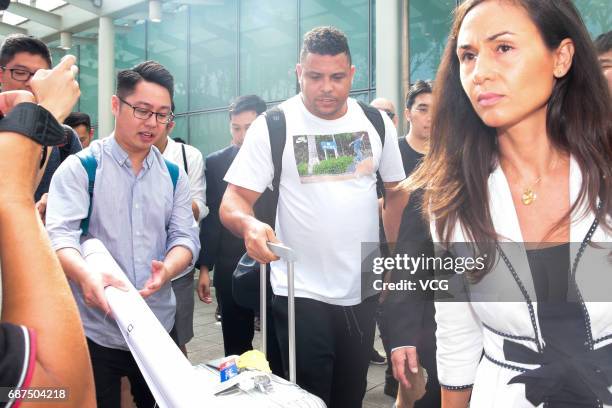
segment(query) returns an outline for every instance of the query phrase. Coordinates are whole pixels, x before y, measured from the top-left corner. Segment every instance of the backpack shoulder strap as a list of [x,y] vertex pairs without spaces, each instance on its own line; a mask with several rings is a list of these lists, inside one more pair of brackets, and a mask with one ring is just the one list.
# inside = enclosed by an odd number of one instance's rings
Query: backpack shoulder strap
[[184,169],[187,175],[188,173],[188,167],[186,153],[185,149],[185,145],[182,143],[181,142],[182,153],[184,168]]
[[254,213],[258,219],[274,228],[279,195],[280,178],[282,170],[282,157],[286,140],[286,124],[284,112],[279,107],[275,107],[268,110],[264,113],[268,128],[269,137],[274,173],[272,184],[273,190],[265,189],[257,201],[254,206]]
[[366,116],[371,123],[374,127],[378,134],[381,140],[382,145],[384,148],[385,140],[385,127],[381,112],[377,109],[371,106],[367,105],[361,101],[357,101]]
[[269,135],[272,159],[274,168],[274,176],[272,184],[274,188],[274,191],[278,191],[282,169],[282,157],[286,141],[286,124],[284,112],[277,106],[267,110],[264,114],[266,119]]
[[[92,150],[84,150],[77,153],[76,154],[87,173],[88,177],[88,192],[90,200],[87,217],[81,221],[82,236],[88,234],[89,223],[93,206],[93,195],[97,166],[97,162],[91,151]],[[172,180],[174,191],[176,187],[178,181],[179,170],[177,165],[165,159],[164,160]]]
[[88,178],[88,192],[90,200],[89,205],[88,214],[86,218],[81,221],[81,225],[82,235],[88,235],[89,222],[92,211],[93,205],[93,194],[96,174],[97,166],[97,162],[91,150],[82,150],[76,154],[86,171]]
[[[357,101],[367,118],[371,123],[374,127],[378,134],[380,138],[382,146],[384,149],[385,139],[385,127],[383,118],[381,112],[377,109],[371,106],[367,105],[361,101]],[[385,196],[384,184],[381,176],[379,171],[376,171],[376,177],[377,179],[376,184],[377,194],[379,198],[384,198]],[[383,201],[383,207],[385,204]]]
[[164,161],[169,172],[172,181],[173,187],[173,191],[177,190],[176,189],[177,184],[179,176],[179,166],[174,163],[164,158]]

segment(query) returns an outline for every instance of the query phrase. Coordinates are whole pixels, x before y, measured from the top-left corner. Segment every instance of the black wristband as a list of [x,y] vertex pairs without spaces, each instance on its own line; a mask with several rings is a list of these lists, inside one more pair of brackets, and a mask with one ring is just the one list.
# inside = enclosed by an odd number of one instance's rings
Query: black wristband
[[5,117],[0,120],[0,131],[15,132],[25,136],[44,146],[57,146],[65,143],[66,137],[62,127],[49,111],[42,107],[36,104],[28,102],[23,102],[15,106]]

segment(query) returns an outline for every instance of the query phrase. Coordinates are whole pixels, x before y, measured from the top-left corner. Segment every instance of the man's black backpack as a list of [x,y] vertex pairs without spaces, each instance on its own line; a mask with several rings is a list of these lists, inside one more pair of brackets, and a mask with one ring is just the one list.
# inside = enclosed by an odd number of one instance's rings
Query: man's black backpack
[[[272,184],[272,190],[267,189],[261,195],[254,206],[255,217],[274,228],[278,203],[280,180],[282,169],[282,158],[286,140],[286,124],[284,112],[278,106],[268,110],[264,113],[268,129],[274,173]],[[259,311],[259,297],[260,265],[245,253],[241,258],[232,276],[232,292],[236,303],[243,307]],[[383,147],[385,142],[385,127],[381,112],[375,108],[358,101],[364,113],[378,133]],[[382,187],[382,179],[377,171],[377,185],[380,191]],[[272,292],[268,278],[268,289],[266,293],[271,296]]]

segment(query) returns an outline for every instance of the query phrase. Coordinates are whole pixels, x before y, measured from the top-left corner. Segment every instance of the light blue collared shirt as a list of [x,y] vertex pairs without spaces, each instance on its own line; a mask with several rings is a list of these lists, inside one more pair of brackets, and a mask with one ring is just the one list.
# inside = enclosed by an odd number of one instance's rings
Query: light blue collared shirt
[[[92,142],[89,148],[98,162],[93,197],[93,205],[87,238],[93,237],[101,240],[128,278],[137,289],[141,289],[150,276],[152,260],[163,260],[168,252],[175,246],[183,246],[192,252],[191,267],[197,258],[200,248],[198,228],[193,216],[188,178],[183,169],[179,168],[179,176],[175,191],[169,173],[161,153],[153,146],[143,162],[143,166],[138,175],[134,174],[127,154],[112,136]],[[74,248],[80,251],[81,233],[80,223],[87,215],[89,207],[88,178],[85,169],[78,158],[73,155],[68,157],[57,170],[51,181],[46,216],[46,225],[53,249]],[[127,346],[114,320],[107,316],[99,309],[85,305],[80,286],[70,281],[87,337],[105,347],[128,350]],[[175,298],[169,281],[165,286],[145,300],[166,330],[170,331],[174,325],[175,311]]]

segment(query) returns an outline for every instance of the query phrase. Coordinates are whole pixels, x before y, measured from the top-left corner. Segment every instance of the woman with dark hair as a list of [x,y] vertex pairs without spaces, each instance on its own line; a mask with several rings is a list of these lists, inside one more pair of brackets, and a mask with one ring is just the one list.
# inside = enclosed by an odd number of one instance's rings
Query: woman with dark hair
[[469,288],[492,288],[491,281],[502,282],[502,297],[471,298],[469,302],[436,302],[438,378],[442,387],[442,407],[522,407],[588,407],[612,404],[612,303],[607,303],[612,265],[609,243],[612,239],[612,133],[609,97],[595,52],[581,18],[570,0],[468,0],[458,8],[434,88],[434,110],[429,155],[404,187],[423,190],[423,207],[429,220],[434,241],[452,252],[457,242],[468,242],[493,254],[487,268],[464,273]]

